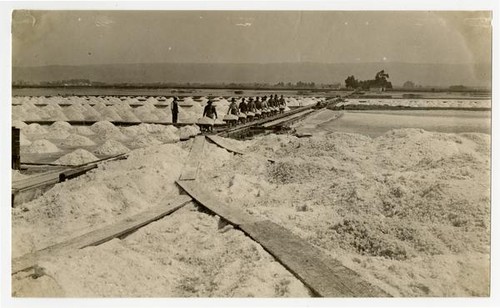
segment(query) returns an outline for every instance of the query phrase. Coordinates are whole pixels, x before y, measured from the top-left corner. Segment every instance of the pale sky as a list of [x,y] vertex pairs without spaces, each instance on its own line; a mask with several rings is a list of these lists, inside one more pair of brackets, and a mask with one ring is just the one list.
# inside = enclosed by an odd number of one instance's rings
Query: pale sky
[[491,15],[487,12],[386,12],[338,11],[310,12],[288,11],[77,11],[14,11],[12,25],[14,66],[67,65],[126,63],[210,62],[229,63],[317,62],[326,63],[381,62],[444,63],[487,63],[491,61]]

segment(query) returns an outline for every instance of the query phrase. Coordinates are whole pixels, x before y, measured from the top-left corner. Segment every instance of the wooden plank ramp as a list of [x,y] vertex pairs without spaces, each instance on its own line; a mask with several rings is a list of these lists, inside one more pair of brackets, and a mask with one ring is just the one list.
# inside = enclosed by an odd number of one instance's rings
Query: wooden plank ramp
[[189,155],[185,164],[181,175],[179,180],[195,180],[196,178],[200,162],[203,157],[203,152],[205,141],[205,136],[201,135],[197,135],[194,139]]
[[181,195],[173,199],[165,202],[164,204],[153,207],[145,211],[127,218],[116,223],[95,230],[57,244],[45,248],[32,253],[25,254],[12,260],[12,274],[22,271],[28,270],[34,267],[37,263],[39,259],[45,256],[63,253],[72,250],[81,249],[90,246],[95,246],[106,242],[114,238],[123,236],[132,232],[148,224],[174,212],[188,203],[193,199],[186,195]]
[[389,297],[387,293],[363,280],[359,275],[325,254],[318,248],[308,243],[288,230],[268,220],[260,220],[246,213],[238,207],[223,203],[209,192],[203,189],[201,184],[196,181],[177,181],[178,185],[182,188],[195,200],[201,205],[239,228],[246,234],[257,242],[279,262],[307,286],[316,296],[325,297]]

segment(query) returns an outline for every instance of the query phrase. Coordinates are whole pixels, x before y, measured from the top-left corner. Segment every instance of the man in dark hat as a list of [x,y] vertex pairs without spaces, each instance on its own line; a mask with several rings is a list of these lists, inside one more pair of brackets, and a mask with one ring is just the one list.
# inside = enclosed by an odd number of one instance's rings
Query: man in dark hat
[[177,97],[174,97],[171,105],[172,119],[172,123],[177,123],[178,115],[178,101]]
[[238,105],[237,106],[234,96],[231,100],[231,102],[228,109],[228,114],[238,115],[239,114],[239,110]]
[[207,104],[204,109],[203,116],[204,118],[205,116],[214,120],[217,119],[217,114],[216,109],[211,100],[210,99],[207,103]]

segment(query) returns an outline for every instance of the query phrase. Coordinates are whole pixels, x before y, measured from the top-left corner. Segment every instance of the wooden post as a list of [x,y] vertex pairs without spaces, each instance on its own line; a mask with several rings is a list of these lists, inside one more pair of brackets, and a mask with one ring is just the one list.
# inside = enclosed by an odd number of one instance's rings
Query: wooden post
[[20,168],[20,129],[18,128],[12,127],[12,169],[17,170],[21,169]]

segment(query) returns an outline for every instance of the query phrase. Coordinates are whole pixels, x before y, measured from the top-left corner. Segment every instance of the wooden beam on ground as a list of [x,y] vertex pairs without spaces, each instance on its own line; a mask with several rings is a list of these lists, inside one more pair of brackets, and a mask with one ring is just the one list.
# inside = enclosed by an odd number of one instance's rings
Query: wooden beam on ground
[[200,162],[203,157],[203,152],[205,141],[205,136],[201,135],[197,135],[194,139],[188,158],[185,164],[181,175],[179,180],[195,180],[196,178]]
[[[223,148],[230,152],[241,155],[244,155],[248,153],[246,153],[237,149],[225,142],[224,138],[221,137],[216,135],[206,135],[207,138],[215,144],[222,148]],[[265,159],[271,162],[275,162],[275,160],[270,158],[267,158]]]
[[325,297],[388,297],[389,295],[380,289],[371,285],[365,281],[356,273],[325,254],[318,248],[308,243],[288,230],[268,220],[260,220],[246,213],[236,206],[226,204],[217,199],[214,195],[202,188],[201,184],[196,181],[177,181],[178,185],[182,188],[195,200],[201,205],[239,228],[246,234],[258,243],[318,296]]
[[51,186],[68,179],[76,177],[96,168],[97,164],[120,159],[127,158],[128,153],[119,154],[111,156],[76,166],[68,167],[61,169],[50,171],[16,181],[12,182],[11,194],[12,198],[12,206],[29,201],[38,196],[50,188]]
[[35,252],[27,254],[12,260],[12,274],[29,269],[35,266],[40,258],[50,255],[62,253],[71,250],[81,249],[90,246],[95,246],[106,242],[114,238],[123,236],[132,232],[152,222],[160,219],[174,212],[188,203],[193,199],[186,195],[181,195],[160,205],[153,207],[141,213],[137,214],[113,224],[87,233],[60,243],[53,245]]
[[234,147],[230,146],[227,142],[225,142],[223,138],[219,136],[215,135],[206,135],[207,138],[215,144],[222,148],[223,148],[230,152],[237,154],[243,155],[245,154],[244,152],[239,150]]
[[50,171],[40,174],[12,182],[12,191],[19,191],[28,188],[49,183],[57,183],[59,180],[59,174],[64,170],[57,170],[53,171]]
[[195,200],[203,206],[212,212],[218,215],[228,221],[234,225],[238,226],[245,223],[250,223],[255,221],[255,218],[245,212],[239,208],[232,206],[227,205],[216,199],[216,197],[211,193],[202,188],[202,186],[199,182],[195,181],[184,181],[180,180],[175,182],[184,190]]
[[324,297],[388,297],[389,295],[380,289],[371,285],[365,281],[355,272],[345,267],[338,261],[326,255],[318,248],[308,243],[288,230],[270,221],[265,220],[239,226],[245,233],[260,244],[283,265],[319,296]]

